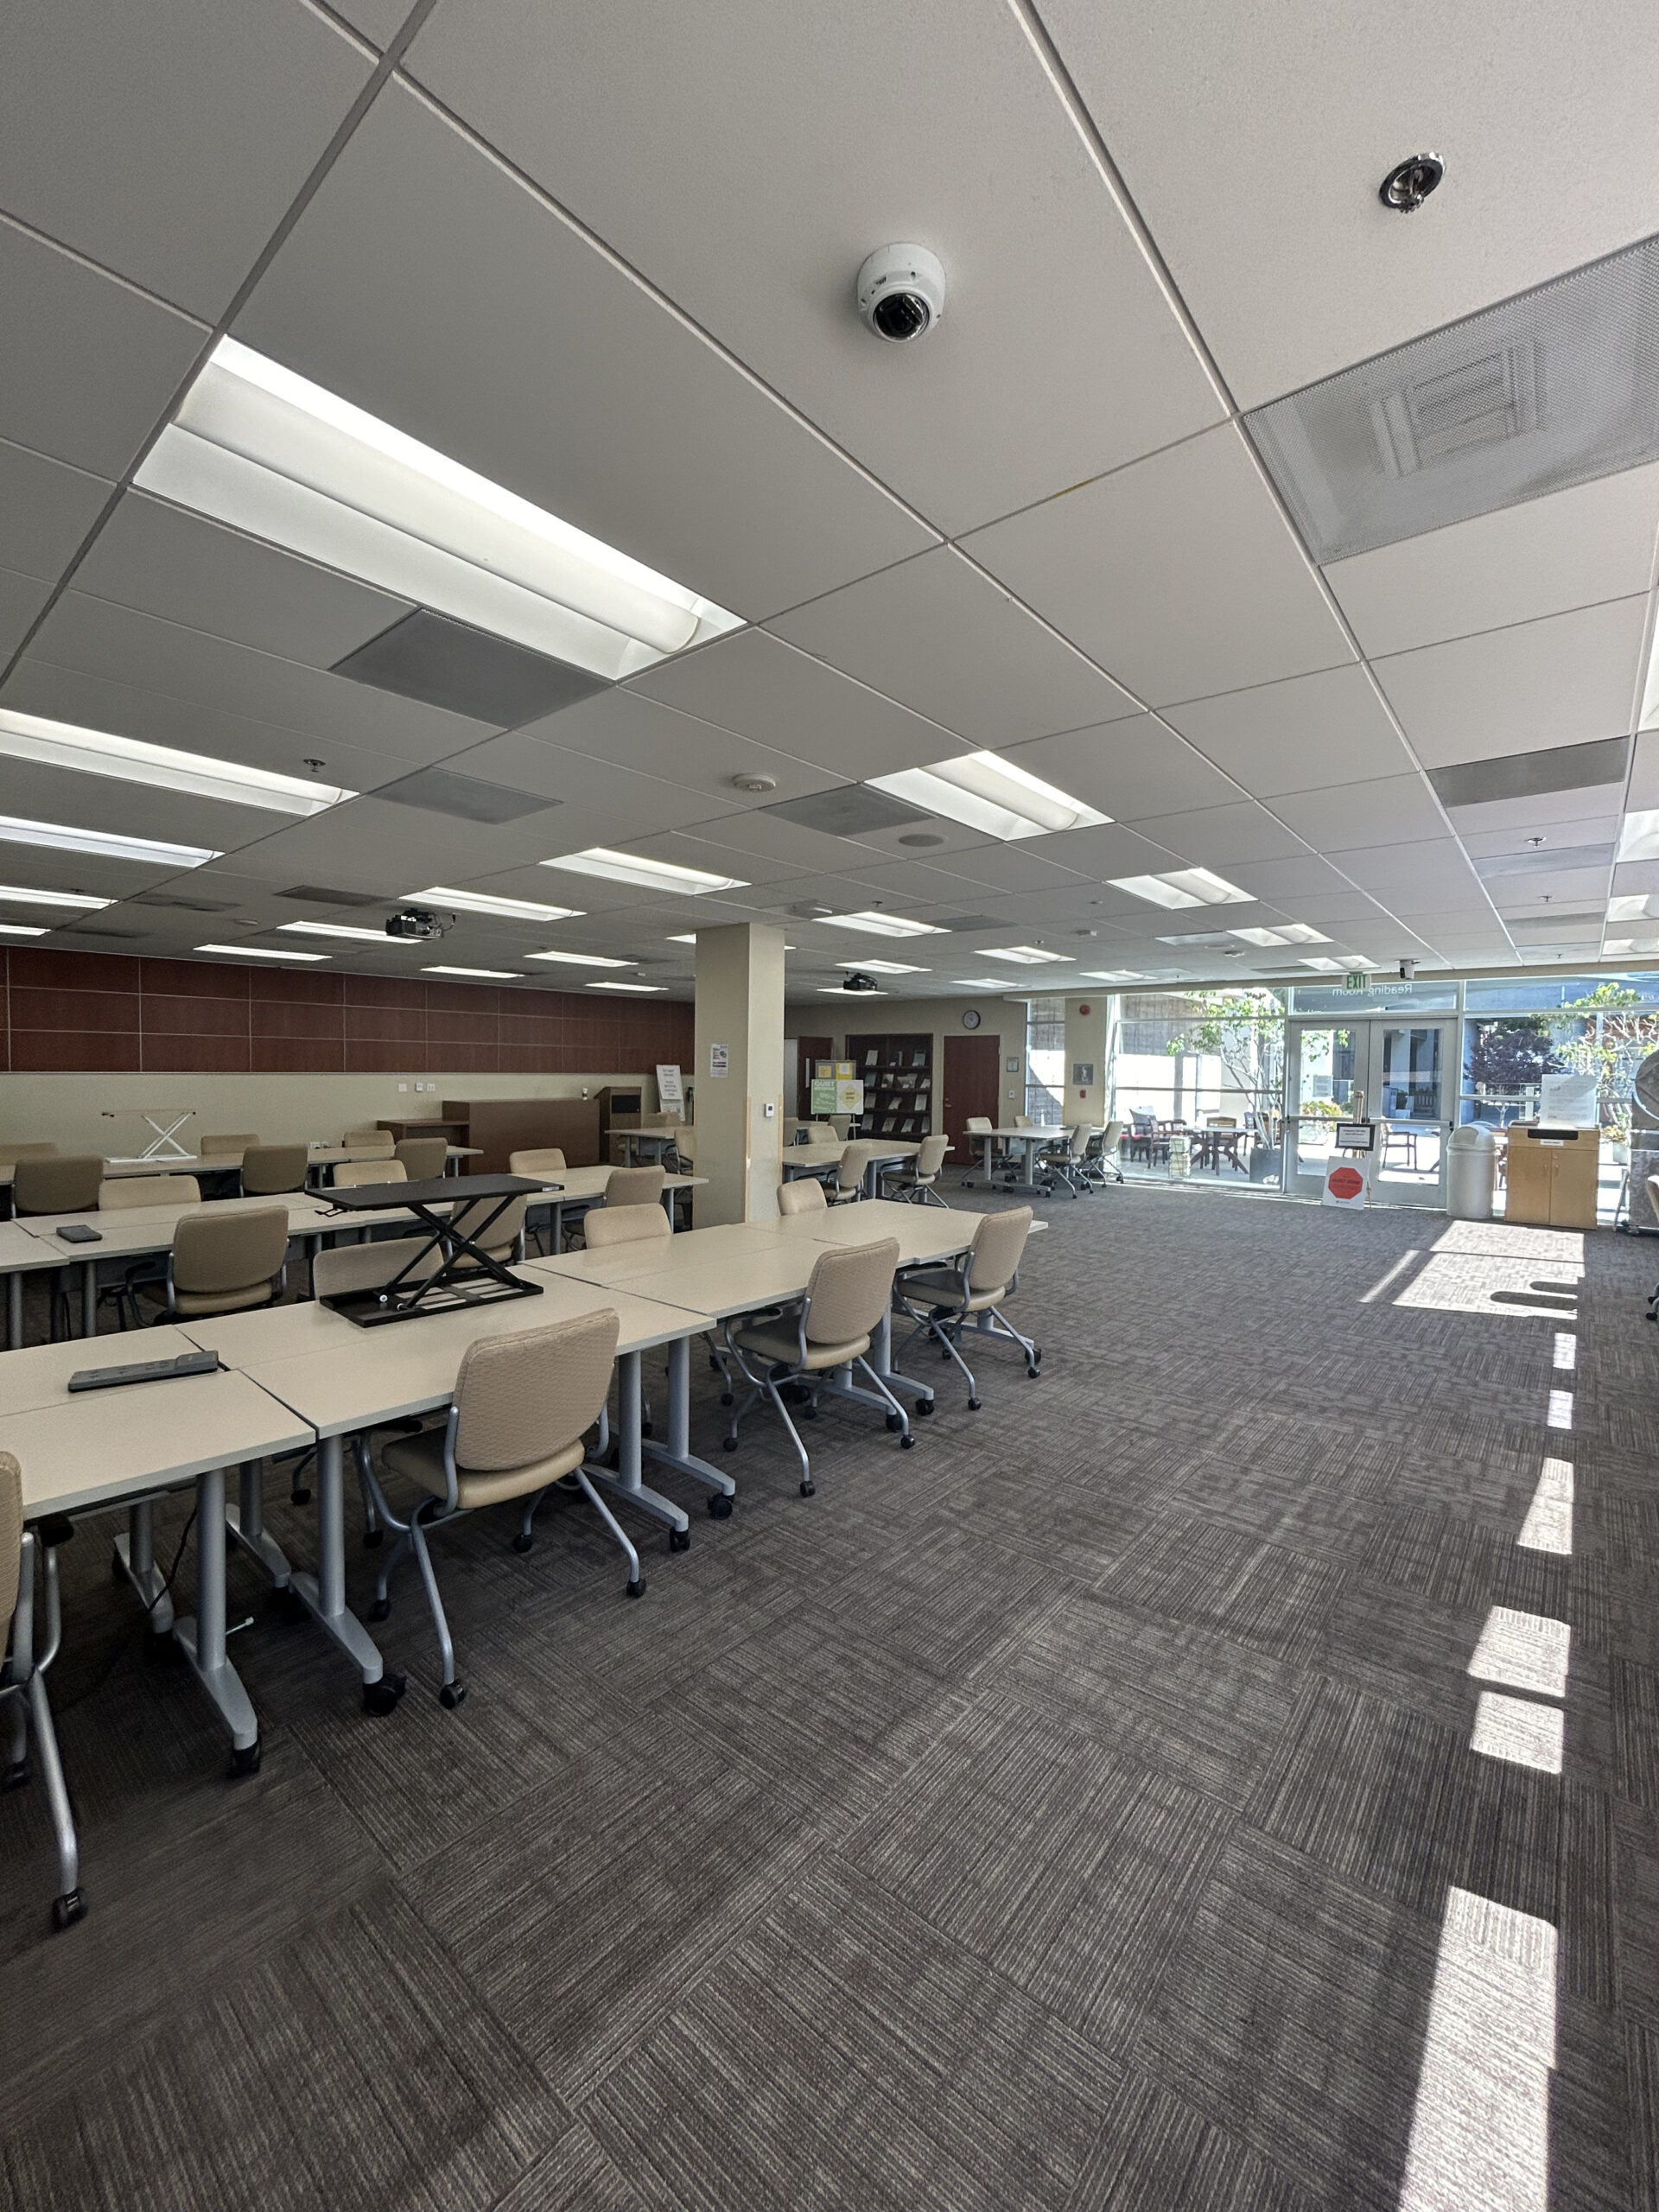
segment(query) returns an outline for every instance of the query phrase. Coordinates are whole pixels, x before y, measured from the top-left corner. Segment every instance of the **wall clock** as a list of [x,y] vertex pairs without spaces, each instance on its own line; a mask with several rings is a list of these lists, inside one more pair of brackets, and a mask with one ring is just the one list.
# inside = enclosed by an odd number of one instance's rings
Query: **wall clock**
[[981,1026],[982,1015],[978,1010],[971,1007],[963,1011],[961,1019],[963,1027],[969,1031],[976,1029]]

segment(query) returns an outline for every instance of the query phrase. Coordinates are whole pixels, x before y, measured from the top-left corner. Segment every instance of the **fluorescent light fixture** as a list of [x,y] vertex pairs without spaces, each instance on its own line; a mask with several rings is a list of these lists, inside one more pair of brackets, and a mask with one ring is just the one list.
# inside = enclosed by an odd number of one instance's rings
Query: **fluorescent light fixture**
[[229,956],[237,958],[264,959],[293,963],[313,963],[326,961],[330,956],[296,950],[264,948],[251,945],[207,943],[195,946],[194,950],[200,953]]
[[1080,971],[1079,980],[1108,984],[1116,984],[1144,979],[1143,971],[1109,970],[1106,971]]
[[1265,927],[1246,927],[1230,930],[1224,933],[1255,947],[1281,946],[1290,941],[1287,933]]
[[984,957],[998,958],[1015,964],[1029,966],[1073,963],[1073,957],[1056,953],[1037,946],[1020,944],[1002,948],[987,947],[980,948]]
[[1659,899],[1651,894],[1615,894],[1607,900],[1606,920],[1610,923],[1624,923],[1655,918],[1659,914]]
[[0,755],[300,817],[310,817],[358,795],[351,790],[23,714],[0,708]]
[[618,882],[638,888],[687,894],[697,894],[747,887],[745,880],[601,847],[544,861],[539,864]]
[[1617,862],[1631,861],[1659,857],[1659,810],[1642,810],[1626,813],[1624,817],[1615,856]]
[[1325,972],[1341,972],[1344,963],[1335,958],[1322,956],[1301,957],[1298,963],[1312,970]]
[[461,911],[511,919],[550,923],[582,917],[580,910],[439,886],[401,895],[405,900],[433,902]]
[[1109,823],[1111,818],[1032,775],[992,751],[985,750],[869,779],[872,786],[1003,842]]
[[1332,942],[1328,935],[1304,923],[1284,922],[1276,925],[1280,936],[1287,942],[1302,944],[1324,944]]
[[1659,727],[1659,628],[1656,628],[1650,651],[1644,683],[1642,708],[1637,726],[1639,731],[1646,731]]
[[0,902],[92,910],[102,909],[115,902],[111,899],[79,893],[53,892],[29,887],[0,886]]
[[1640,938],[1628,938],[1605,939],[1602,950],[1602,957],[1650,955],[1659,950],[1659,937],[1650,936]]
[[423,968],[422,973],[437,976],[480,980],[523,980],[520,971],[505,971],[454,965],[434,965]]
[[608,990],[637,994],[657,993],[665,990],[666,987],[631,982],[606,980],[590,982],[584,987],[598,990]]
[[530,953],[524,956],[536,961],[576,966],[610,969],[620,969],[636,966],[637,962],[609,957],[555,950],[547,950]]
[[176,416],[146,456],[135,480],[151,493],[419,604],[613,681],[739,625],[739,618],[228,336],[219,340]]
[[1002,990],[1009,980],[1004,976],[961,979],[943,988],[952,993],[962,992],[976,993]]
[[899,916],[872,910],[846,913],[817,915],[811,918],[829,926],[851,929],[867,933],[900,938],[942,932],[935,925]]
[[932,972],[926,968],[877,958],[837,959],[836,965],[874,974],[895,976]]
[[1213,904],[1249,902],[1253,895],[1205,868],[1196,868],[1169,872],[1110,880],[1112,885],[1148,902],[1170,909]]
[[367,942],[390,948],[398,944],[401,941],[389,938],[385,931],[350,925],[300,920],[277,925],[282,932]]
[[48,927],[43,925],[29,925],[9,923],[0,923],[0,936],[28,938],[36,938],[48,933]]
[[0,841],[128,861],[143,865],[169,868],[195,868],[223,857],[220,851],[7,817],[0,817]]
[[697,936],[696,932],[671,934],[664,941],[677,944],[695,946],[697,942]]
[[887,992],[879,989],[855,992],[843,984],[818,987],[818,995],[832,995],[859,1000],[871,999],[888,995]]

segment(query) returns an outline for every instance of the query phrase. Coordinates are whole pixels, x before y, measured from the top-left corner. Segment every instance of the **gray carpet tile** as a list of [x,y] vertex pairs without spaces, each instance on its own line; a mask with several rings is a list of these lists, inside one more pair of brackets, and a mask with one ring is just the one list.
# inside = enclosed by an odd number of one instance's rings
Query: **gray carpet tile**
[[[1380,1211],[1358,1217],[1194,1189],[1136,1187],[1045,1205],[1016,1310],[1047,1351],[1039,1382],[1007,1349],[978,1349],[982,1412],[936,1357],[914,1363],[941,1395],[912,1452],[847,1407],[806,1424],[818,1495],[804,1501],[772,1416],[756,1413],[728,1459],[715,1378],[695,1370],[692,1443],[739,1480],[734,1516],[713,1522],[695,1485],[663,1478],[693,1516],[689,1553],[638,1525],[648,1593],[629,1604],[620,1556],[580,1500],[550,1499],[529,1554],[512,1551],[512,1513],[483,1513],[434,1540],[468,1700],[440,1709],[433,1636],[407,1568],[378,1637],[412,1687],[397,1714],[365,1717],[352,1669],[233,1557],[231,1649],[263,1719],[264,1768],[236,1785],[189,1671],[157,1653],[106,1566],[111,1520],[90,1519],[65,1554],[66,1647],[53,1675],[92,1913],[64,1937],[46,1932],[52,1857],[39,1786],[0,1797],[0,2212],[677,2211],[677,2208],[1044,2207],[1044,2212],[1428,2212],[1413,2126],[1444,2163],[1434,2211],[1659,2212],[1659,1332],[1642,1321],[1653,1249],[1608,1235],[1585,1239],[1577,1289],[1578,1239]],[[271,1471],[268,1519],[297,1561],[312,1557],[314,1515]],[[1519,1688],[1470,1670],[1495,1613],[1522,1643]],[[1545,1939],[1555,1942],[1554,2066],[1514,1981],[1538,1999]],[[1435,1993],[1472,1912],[1485,1965]],[[353,1538],[349,1590],[366,1607],[378,1559]],[[159,1513],[164,1560],[186,1529],[184,1497]]]

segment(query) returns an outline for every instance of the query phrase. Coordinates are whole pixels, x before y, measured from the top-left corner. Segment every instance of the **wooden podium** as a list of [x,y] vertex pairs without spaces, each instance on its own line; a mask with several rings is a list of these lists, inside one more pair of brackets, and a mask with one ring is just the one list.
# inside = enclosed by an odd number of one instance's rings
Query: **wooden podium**
[[1509,1128],[1505,1220],[1513,1224],[1592,1230],[1597,1225],[1599,1129],[1517,1123]]

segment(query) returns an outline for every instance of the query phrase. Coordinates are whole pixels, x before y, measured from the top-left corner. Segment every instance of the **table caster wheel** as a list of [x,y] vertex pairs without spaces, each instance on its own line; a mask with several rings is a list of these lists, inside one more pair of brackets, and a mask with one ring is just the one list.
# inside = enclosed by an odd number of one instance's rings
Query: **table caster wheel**
[[915,1414],[921,1417],[927,1417],[931,1415],[936,1408],[932,1398],[918,1398],[914,1408]]
[[899,1414],[889,1412],[885,1415],[885,1424],[888,1433],[898,1433],[904,1426],[903,1417]]
[[690,1548],[690,1535],[689,1529],[684,1530],[671,1528],[669,1531],[669,1548],[671,1553],[683,1552]]
[[707,1503],[707,1510],[711,1518],[721,1519],[730,1518],[733,1509],[733,1501],[730,1496],[721,1493],[710,1494]]
[[533,1547],[534,1538],[531,1533],[521,1532],[512,1538],[512,1548],[517,1553],[522,1554],[530,1552]]
[[970,1396],[968,1402],[968,1409],[976,1412],[981,1409],[982,1401],[976,1396]]
[[459,1681],[445,1682],[440,1688],[439,1694],[440,1702],[447,1709],[453,1710],[458,1708],[464,1700],[467,1694],[464,1684]]
[[363,1702],[365,1713],[383,1717],[394,1711],[404,1695],[406,1687],[406,1677],[400,1673],[386,1673],[376,1681],[363,1684]]
[[385,1537],[385,1529],[378,1527],[365,1531],[362,1540],[365,1548],[378,1548],[383,1545]]
[[232,1747],[228,1772],[231,1778],[239,1778],[258,1772],[262,1759],[262,1745],[257,1738],[253,1744],[245,1747]]
[[631,1599],[637,1599],[644,1594],[646,1587],[645,1579],[642,1576],[629,1581],[626,1587],[626,1594]]
[[78,1887],[60,1896],[53,1901],[52,1919],[54,1930],[61,1932],[85,1917],[88,1908],[84,1891]]
[[799,1494],[804,1497],[815,1496],[815,1485],[809,1480],[804,1480],[799,1486]]
[[906,1433],[900,1437],[900,1448],[906,1450],[913,1448],[916,1440],[913,1435]]

